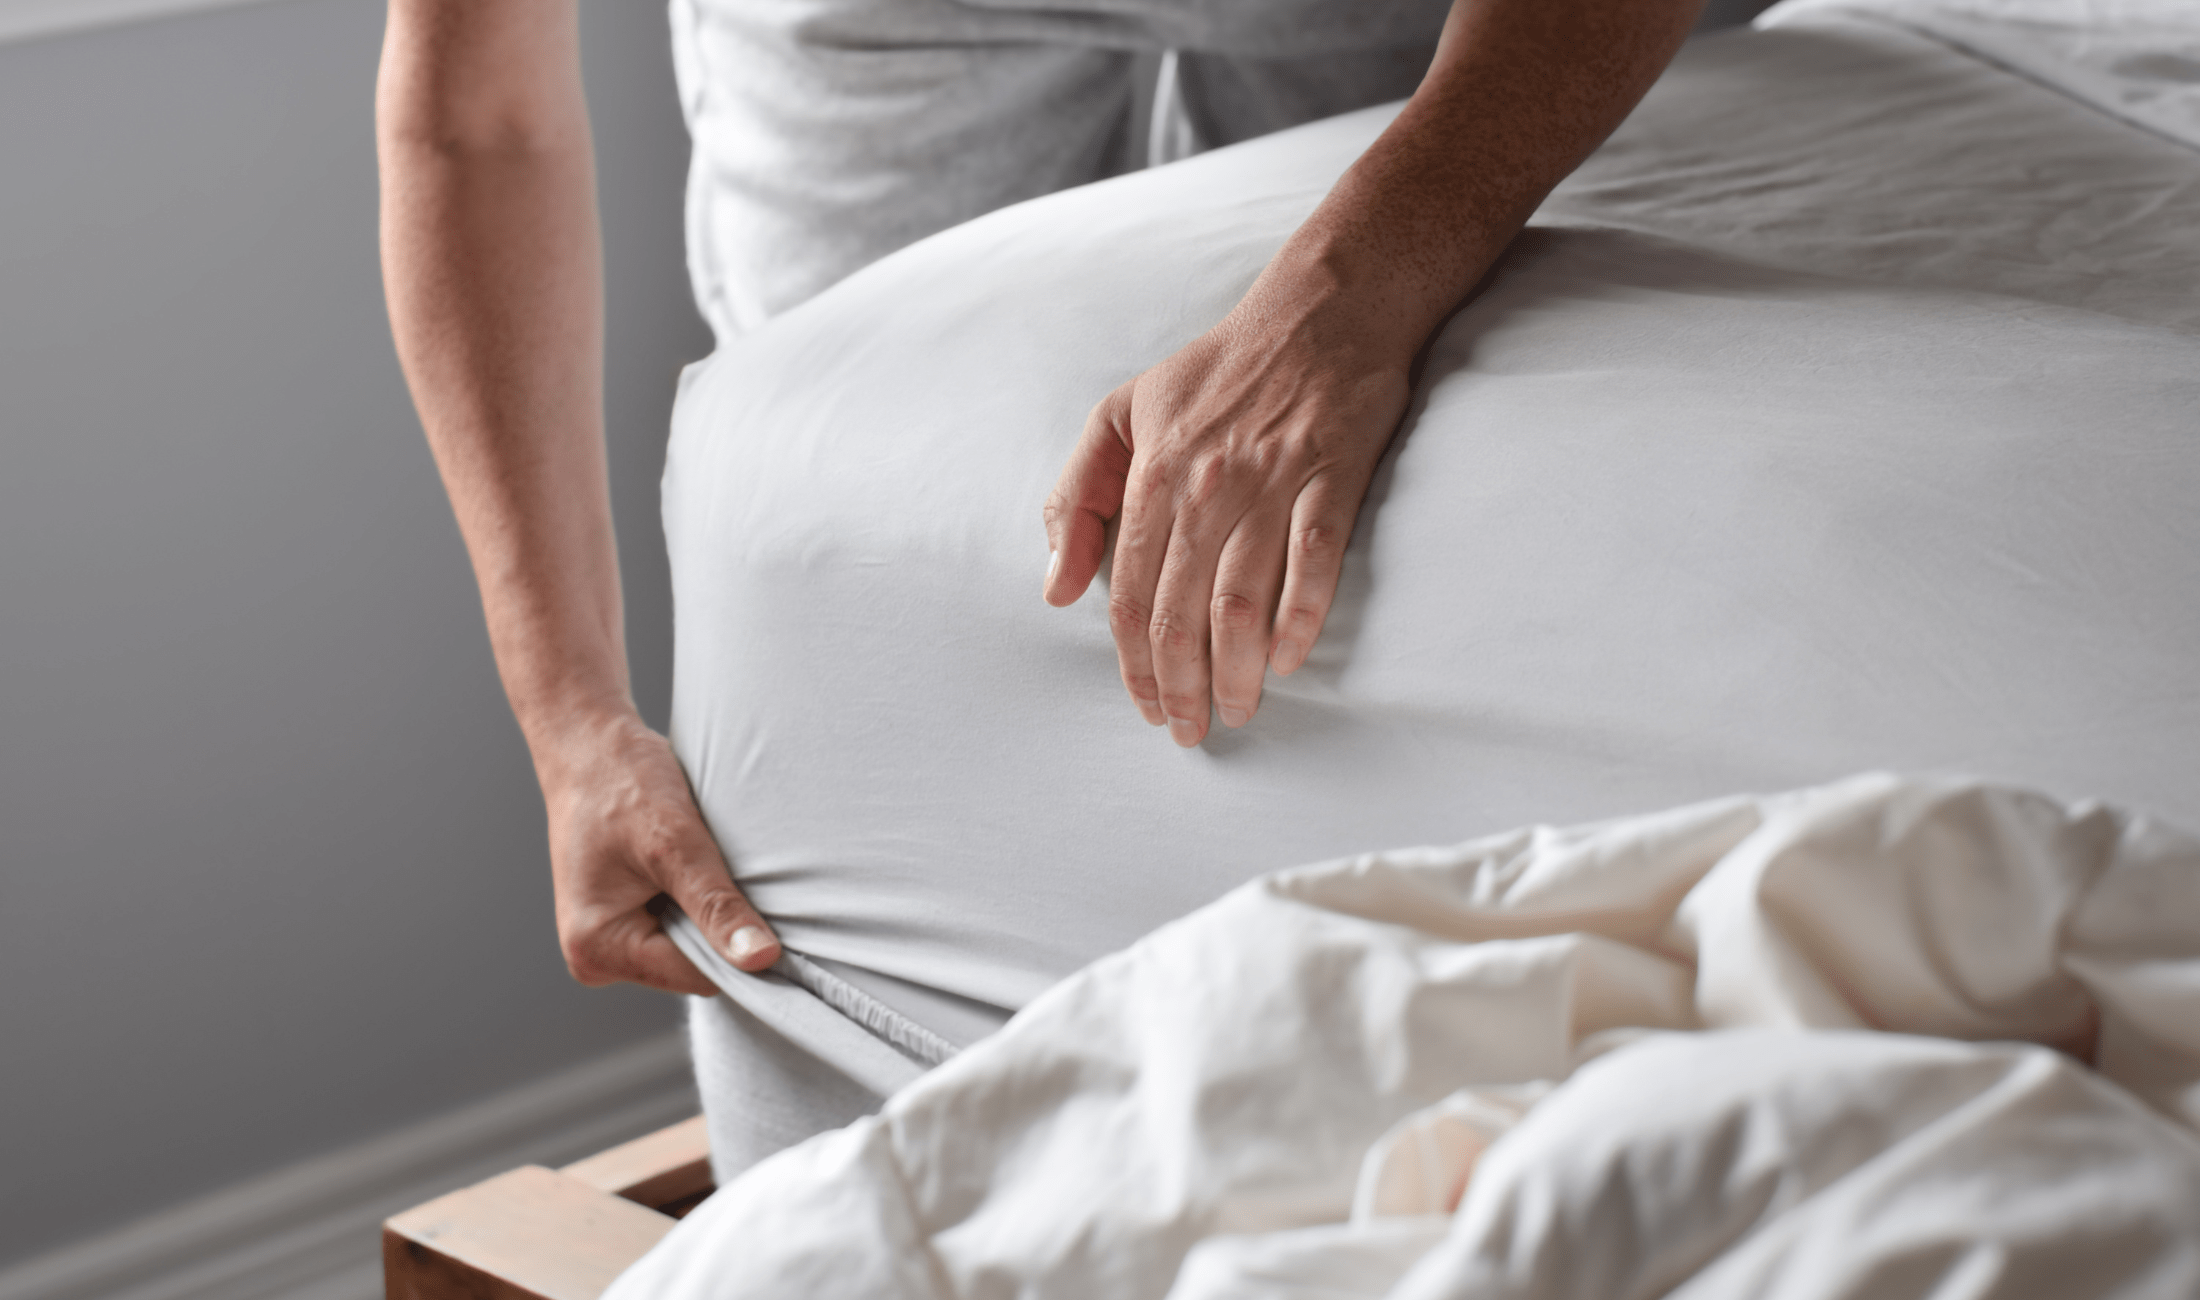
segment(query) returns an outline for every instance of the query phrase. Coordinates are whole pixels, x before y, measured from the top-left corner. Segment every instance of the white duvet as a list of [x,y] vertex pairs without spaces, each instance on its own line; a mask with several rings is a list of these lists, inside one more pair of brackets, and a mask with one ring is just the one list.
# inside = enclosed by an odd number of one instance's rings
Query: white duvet
[[1263,878],[1071,977],[990,1038],[896,1094],[881,1113],[768,1160],[709,1200],[613,1289],[614,1300],[740,1297],[1170,1297],[1174,1300],[1494,1297],[2192,1297],[2200,1282],[2200,841],[2148,818],[1964,781],[1867,777],[1781,797],[1729,799],[1590,827],[1527,829],[1458,846],[1370,855]]

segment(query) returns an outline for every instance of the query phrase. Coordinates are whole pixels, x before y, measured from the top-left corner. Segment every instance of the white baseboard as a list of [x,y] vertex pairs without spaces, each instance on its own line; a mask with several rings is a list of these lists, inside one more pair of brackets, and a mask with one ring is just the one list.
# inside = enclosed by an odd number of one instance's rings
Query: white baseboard
[[261,2],[257,0],[0,0],[0,42],[28,39],[200,10]]
[[381,1295],[379,1223],[395,1212],[522,1164],[562,1164],[693,1115],[699,1110],[684,1035],[675,1032],[650,1039],[570,1070],[362,1144],[310,1160],[173,1208],[0,1272],[0,1300],[377,1300]]

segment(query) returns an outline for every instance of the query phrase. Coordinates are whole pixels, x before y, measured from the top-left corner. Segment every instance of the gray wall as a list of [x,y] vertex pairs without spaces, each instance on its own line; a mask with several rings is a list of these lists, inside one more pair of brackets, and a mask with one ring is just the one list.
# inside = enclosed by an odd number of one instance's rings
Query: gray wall
[[[377,0],[287,0],[0,47],[0,1264],[181,1199],[453,1107],[674,1025],[675,1000],[635,990],[589,992],[569,983],[554,945],[539,797],[494,676],[463,552],[393,358],[378,280],[371,100],[382,12]],[[685,159],[660,4],[592,0],[584,40],[600,150],[610,301],[609,413],[638,694],[661,722],[669,674],[669,599],[656,523],[656,483],[676,367],[708,349],[681,272],[680,189]]]

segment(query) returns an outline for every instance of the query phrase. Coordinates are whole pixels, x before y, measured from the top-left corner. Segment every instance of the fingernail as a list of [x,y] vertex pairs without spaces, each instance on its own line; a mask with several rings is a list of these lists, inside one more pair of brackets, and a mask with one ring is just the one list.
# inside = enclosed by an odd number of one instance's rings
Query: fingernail
[[1302,660],[1305,652],[1303,646],[1294,640],[1284,640],[1277,645],[1273,658],[1274,667],[1279,674],[1287,675],[1296,669]]
[[735,932],[729,946],[729,954],[738,965],[771,946],[772,940],[767,931],[758,926],[745,926]]
[[1200,741],[1196,724],[1190,720],[1172,717],[1167,720],[1171,739],[1184,748],[1194,746]]
[[1060,563],[1060,554],[1058,550],[1050,550],[1050,554],[1046,574],[1046,583],[1051,585],[1057,573]]
[[1248,719],[1248,715],[1244,712],[1228,706],[1218,705],[1219,716],[1225,725],[1233,729],[1243,726]]

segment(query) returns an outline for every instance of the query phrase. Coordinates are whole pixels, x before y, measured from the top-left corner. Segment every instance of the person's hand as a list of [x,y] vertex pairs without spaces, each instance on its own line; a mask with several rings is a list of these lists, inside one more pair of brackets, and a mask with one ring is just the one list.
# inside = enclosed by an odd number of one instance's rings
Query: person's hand
[[651,905],[668,895],[739,969],[761,970],[779,957],[779,941],[732,881],[724,859],[701,817],[683,771],[664,738],[630,714],[575,727],[556,747],[555,760],[541,770],[548,813],[557,923],[562,952],[575,979],[588,986],[627,981],[673,992],[713,996],[719,989],[687,959],[660,927]]
[[1078,600],[1101,566],[1107,521],[1121,514],[1109,590],[1109,613],[1124,684],[1145,719],[1188,748],[1208,734],[1210,696],[1225,726],[1240,727],[1255,714],[1267,666],[1286,676],[1301,664],[1320,633],[1335,594],[1344,552],[1373,472],[1407,405],[1412,346],[1337,297],[1281,290],[1270,276],[1219,326],[1109,395],[1097,405],[1044,510],[1051,555],[1043,595],[1056,607]]

